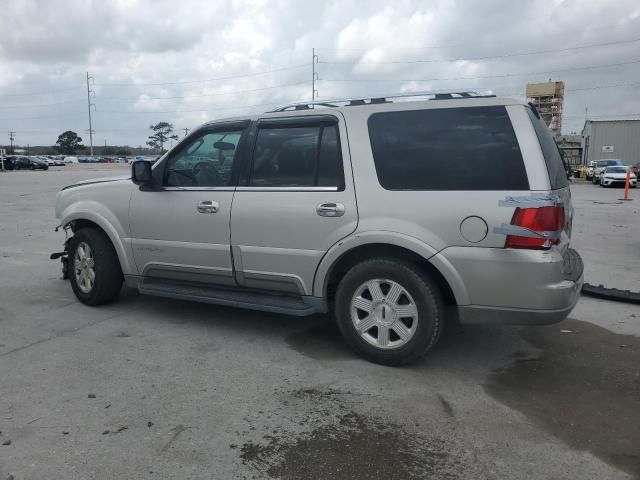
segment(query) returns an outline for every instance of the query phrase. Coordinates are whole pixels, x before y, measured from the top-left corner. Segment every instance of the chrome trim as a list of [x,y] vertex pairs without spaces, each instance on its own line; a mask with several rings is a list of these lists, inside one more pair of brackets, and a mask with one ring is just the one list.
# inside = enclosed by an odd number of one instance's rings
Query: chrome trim
[[168,186],[166,187],[161,187],[161,190],[170,191],[229,191],[233,192],[237,188],[233,187],[178,187]]
[[243,187],[237,187],[235,191],[256,191],[279,192],[291,192],[302,191],[325,192],[335,192],[339,191],[338,187],[272,187],[253,187],[245,186]]
[[102,183],[108,183],[122,181],[127,180],[131,180],[131,177],[126,178],[123,178],[104,180],[87,181],[85,182],[67,185],[60,190],[63,191],[72,188],[80,187],[90,185]]
[[494,227],[493,232],[497,234],[511,235],[530,238],[558,239],[561,238],[562,231],[536,231],[522,226],[507,224],[503,224],[499,227]]

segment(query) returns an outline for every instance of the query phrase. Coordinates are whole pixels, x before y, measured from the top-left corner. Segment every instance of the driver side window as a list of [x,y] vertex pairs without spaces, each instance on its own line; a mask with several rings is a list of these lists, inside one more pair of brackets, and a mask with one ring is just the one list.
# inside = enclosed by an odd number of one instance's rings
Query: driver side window
[[237,147],[243,132],[239,130],[227,131],[206,132],[194,138],[169,159],[166,166],[163,185],[167,186],[186,187],[194,186],[199,187],[222,187],[231,185],[231,175]]

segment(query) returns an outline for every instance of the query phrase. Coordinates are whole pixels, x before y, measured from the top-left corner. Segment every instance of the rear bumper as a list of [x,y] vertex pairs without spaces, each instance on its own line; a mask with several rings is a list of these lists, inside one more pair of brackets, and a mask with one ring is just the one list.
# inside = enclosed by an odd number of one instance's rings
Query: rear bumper
[[459,248],[447,253],[447,258],[464,280],[470,299],[469,305],[458,305],[460,322],[471,324],[507,324],[518,325],[548,324],[561,321],[569,315],[578,301],[584,280],[583,273],[584,266],[580,255],[574,250],[567,248],[563,254],[557,250],[543,251],[500,249]]
[[462,306],[458,307],[459,319],[462,324],[526,325],[546,325],[556,323],[561,321],[568,317],[579,299],[584,277],[581,276],[578,282],[569,282],[572,284],[567,286],[567,297],[571,299],[568,306],[564,308],[553,310],[523,309],[486,306],[476,305]]

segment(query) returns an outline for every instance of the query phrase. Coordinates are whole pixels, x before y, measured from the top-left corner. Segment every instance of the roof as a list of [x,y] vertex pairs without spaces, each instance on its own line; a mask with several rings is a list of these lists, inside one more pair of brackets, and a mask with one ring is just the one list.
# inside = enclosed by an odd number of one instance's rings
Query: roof
[[466,91],[458,90],[454,92],[413,92],[401,94],[392,94],[328,100],[319,100],[313,103],[309,102],[301,102],[284,105],[268,112],[258,114],[254,113],[240,116],[221,118],[206,122],[198,128],[226,122],[232,122],[276,117],[330,114],[341,112],[345,114],[364,108],[369,109],[375,109],[376,112],[383,111],[448,108],[457,108],[469,106],[492,106],[525,105],[526,103],[519,99],[497,97],[490,92]]

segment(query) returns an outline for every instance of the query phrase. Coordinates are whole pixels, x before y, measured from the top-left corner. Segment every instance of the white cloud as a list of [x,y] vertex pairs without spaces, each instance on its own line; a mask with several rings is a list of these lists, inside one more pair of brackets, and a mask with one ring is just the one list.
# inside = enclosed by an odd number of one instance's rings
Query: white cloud
[[543,81],[550,77],[566,80],[565,130],[580,130],[585,106],[597,114],[640,112],[640,103],[632,88],[577,90],[588,86],[632,83],[640,72],[640,64],[551,74],[545,71],[636,60],[639,42],[545,54],[452,61],[448,60],[498,56],[504,54],[545,50],[636,38],[640,27],[640,11],[635,0],[548,2],[541,0],[526,3],[494,0],[460,2],[404,0],[334,0],[306,2],[291,0],[236,0],[230,1],[172,0],[5,0],[0,15],[0,131],[15,130],[21,143],[53,144],[59,130],[73,129],[84,137],[87,126],[85,73],[89,71],[95,78],[97,112],[94,116],[97,142],[144,144],[149,124],[166,119],[178,128],[191,128],[211,119],[264,110],[281,103],[311,97],[311,49],[315,47],[319,57],[317,90],[322,98],[431,89],[489,88],[500,94],[520,94],[527,81]]

